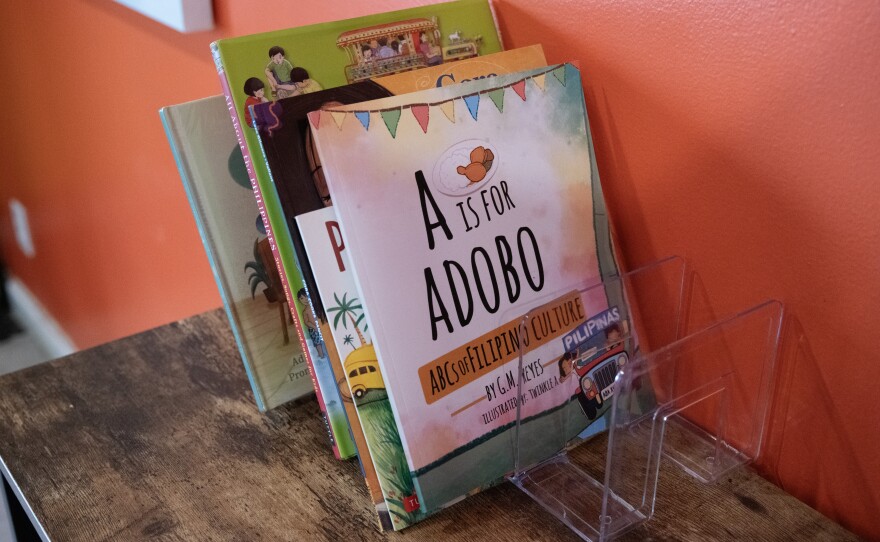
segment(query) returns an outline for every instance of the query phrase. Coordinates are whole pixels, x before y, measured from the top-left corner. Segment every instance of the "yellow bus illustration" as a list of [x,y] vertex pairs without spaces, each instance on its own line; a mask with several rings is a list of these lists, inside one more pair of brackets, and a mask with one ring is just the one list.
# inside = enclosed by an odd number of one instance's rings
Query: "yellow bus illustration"
[[370,343],[356,349],[350,354],[346,358],[344,366],[352,393],[357,399],[362,398],[370,389],[385,389],[384,381],[381,374],[374,349]]

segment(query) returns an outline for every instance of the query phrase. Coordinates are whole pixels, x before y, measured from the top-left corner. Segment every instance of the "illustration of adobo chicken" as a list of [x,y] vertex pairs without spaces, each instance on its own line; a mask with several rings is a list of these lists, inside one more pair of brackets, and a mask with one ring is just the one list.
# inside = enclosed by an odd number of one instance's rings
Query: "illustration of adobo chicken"
[[482,146],[478,146],[471,151],[470,156],[471,163],[466,166],[457,166],[457,173],[463,175],[472,183],[479,182],[485,178],[494,160],[494,155],[491,150],[487,149]]

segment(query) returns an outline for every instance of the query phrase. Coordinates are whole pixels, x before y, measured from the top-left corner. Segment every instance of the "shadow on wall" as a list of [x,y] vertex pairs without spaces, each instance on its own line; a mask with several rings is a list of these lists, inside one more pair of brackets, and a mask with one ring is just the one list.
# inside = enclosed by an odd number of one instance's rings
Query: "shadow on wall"
[[[785,310],[774,376],[775,380],[763,446],[755,466],[762,475],[795,497],[850,529],[846,519],[850,517],[880,517],[879,488],[872,488],[868,482],[869,474],[861,465],[856,447],[847,433],[843,417],[829,388],[800,321],[787,306]],[[704,328],[719,319],[710,295],[698,274],[693,274],[685,335]],[[865,431],[877,431],[872,427],[865,427]],[[848,379],[859,378],[847,375]]]
[[[763,475],[799,499],[846,526],[845,516],[880,518],[879,488],[871,488],[868,482],[869,474],[861,465],[854,445],[845,430],[842,416],[824,378],[801,324],[795,316],[789,314],[783,332],[774,403],[766,446],[757,467]],[[877,427],[865,427],[865,431],[877,431]],[[859,413],[851,413],[849,417],[858,417]],[[850,375],[850,379],[859,377]]]

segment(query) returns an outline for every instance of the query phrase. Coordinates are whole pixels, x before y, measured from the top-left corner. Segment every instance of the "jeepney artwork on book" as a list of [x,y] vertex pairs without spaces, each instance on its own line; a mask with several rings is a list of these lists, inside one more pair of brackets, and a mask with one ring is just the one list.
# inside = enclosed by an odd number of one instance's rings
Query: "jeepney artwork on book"
[[[421,506],[428,514],[463,496],[499,480],[513,468],[513,429],[518,408],[522,413],[525,448],[519,451],[524,460],[547,457],[602,417],[591,420],[575,397],[579,383],[573,378],[560,383],[561,338],[594,316],[617,306],[621,319],[628,319],[621,291],[599,288],[583,298],[578,291],[617,274],[587,121],[579,71],[565,64],[347,106],[328,106],[309,118],[373,338],[373,342]],[[524,390],[518,395],[516,363],[522,350],[527,357],[523,364]],[[520,315],[539,306],[541,310],[521,331]]]
[[[299,262],[280,204],[272,196],[274,190],[265,162],[260,159],[259,139],[252,125],[251,108],[287,96],[303,97],[348,83],[345,67],[351,64],[347,52],[336,44],[339,36],[349,31],[419,18],[434,19],[439,30],[449,28],[449,34],[461,30],[463,36],[482,36],[480,53],[494,53],[503,49],[489,0],[459,0],[351,19],[219,40],[211,44],[212,53],[256,197],[293,319],[293,327],[305,351],[312,374],[319,406],[327,421],[334,453],[341,458],[351,457],[356,451],[336,387],[324,388],[334,381],[327,356],[320,356],[321,345],[313,331],[303,324],[303,314],[311,310],[298,294],[304,288],[309,291],[299,272]],[[316,320],[320,327],[320,306],[315,306]]]
[[350,83],[382,76],[414,70],[478,56],[482,42],[482,35],[466,36],[459,30],[448,35],[444,46],[437,17],[421,17],[381,24],[347,31],[338,36],[337,45],[348,53],[350,62],[345,69],[346,77]]
[[588,319],[582,324],[562,337],[564,353],[558,359],[559,382],[563,383],[571,376],[576,385],[575,395],[585,416],[590,420],[594,420],[606,410],[615,391],[615,380],[618,370],[626,365],[630,358],[625,342],[626,338],[630,336],[628,321],[622,318],[620,307],[615,306]]

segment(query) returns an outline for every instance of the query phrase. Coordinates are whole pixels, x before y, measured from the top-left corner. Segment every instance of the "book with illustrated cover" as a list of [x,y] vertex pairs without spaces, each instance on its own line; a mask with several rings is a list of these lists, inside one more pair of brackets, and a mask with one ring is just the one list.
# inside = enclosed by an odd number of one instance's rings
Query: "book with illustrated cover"
[[354,435],[360,429],[364,444],[358,443],[359,453],[373,502],[384,528],[402,528],[419,519],[418,511],[407,506],[401,497],[413,494],[413,484],[387,397],[373,390],[384,390],[384,385],[372,346],[369,330],[350,269],[333,207],[324,207],[318,210],[302,214],[296,218],[317,283],[317,292],[326,302],[329,332],[324,337],[326,342],[334,345],[338,353],[334,367],[340,380],[339,385],[344,399],[357,409],[349,415]]
[[334,451],[338,457],[351,457],[355,448],[320,335],[309,307],[306,285],[303,281],[281,209],[264,197],[273,190],[261,153],[248,108],[263,102],[363,81],[368,78],[435,65],[502,50],[489,0],[459,0],[359,18],[221,40],[211,44],[211,48],[257,201],[291,310],[297,335],[303,344],[314,381],[319,405],[331,429]]
[[[330,324],[340,322],[331,316],[328,304],[338,305],[332,297],[321,295],[320,278],[312,266],[305,239],[297,223],[302,214],[324,208],[331,203],[309,133],[307,114],[329,103],[351,104],[373,98],[415,91],[428,86],[443,86],[464,80],[477,79],[546,65],[542,47],[537,45],[393,75],[261,104],[250,108],[251,117],[255,120],[262,150],[275,190],[264,195],[267,203],[276,196],[284,214],[299,267],[324,343],[330,343],[335,331]],[[336,353],[350,350],[337,342],[335,350],[328,345],[329,361],[341,389],[342,401],[352,427],[352,434],[360,451],[363,441],[370,442],[387,441],[385,428],[367,425],[366,435],[362,435],[355,403],[349,395],[342,361]],[[409,524],[417,515],[389,504],[395,524]],[[376,483],[370,485],[381,518],[386,519],[387,513],[381,504],[393,501],[386,495],[384,499]],[[377,476],[370,461],[362,461],[367,480],[375,480]],[[378,473],[378,479],[394,480],[388,471]],[[396,469],[397,464],[385,461],[379,468]],[[383,449],[391,445],[384,442]]]
[[[572,351],[585,329],[608,341],[607,351],[618,347],[629,316],[621,291],[599,289],[583,302],[577,290],[617,274],[586,115],[580,72],[567,64],[351,105],[328,106],[308,116],[370,332],[384,387],[367,391],[388,396],[414,486],[408,501],[425,515],[498,480],[513,469],[513,429],[519,408],[523,419],[520,457],[525,464],[555,454],[560,443],[587,431],[606,409],[613,387],[596,395],[586,372],[611,361],[597,358],[598,346],[584,343],[584,356]],[[521,330],[519,316],[538,306],[541,311]],[[528,344],[521,375],[516,370],[521,344]],[[519,377],[524,383],[522,394],[516,394]]]
[[160,109],[160,115],[172,150],[240,352],[259,408],[264,410],[311,393],[313,389],[302,348],[289,323],[279,277],[254,199],[244,162],[223,96],[216,96]]

